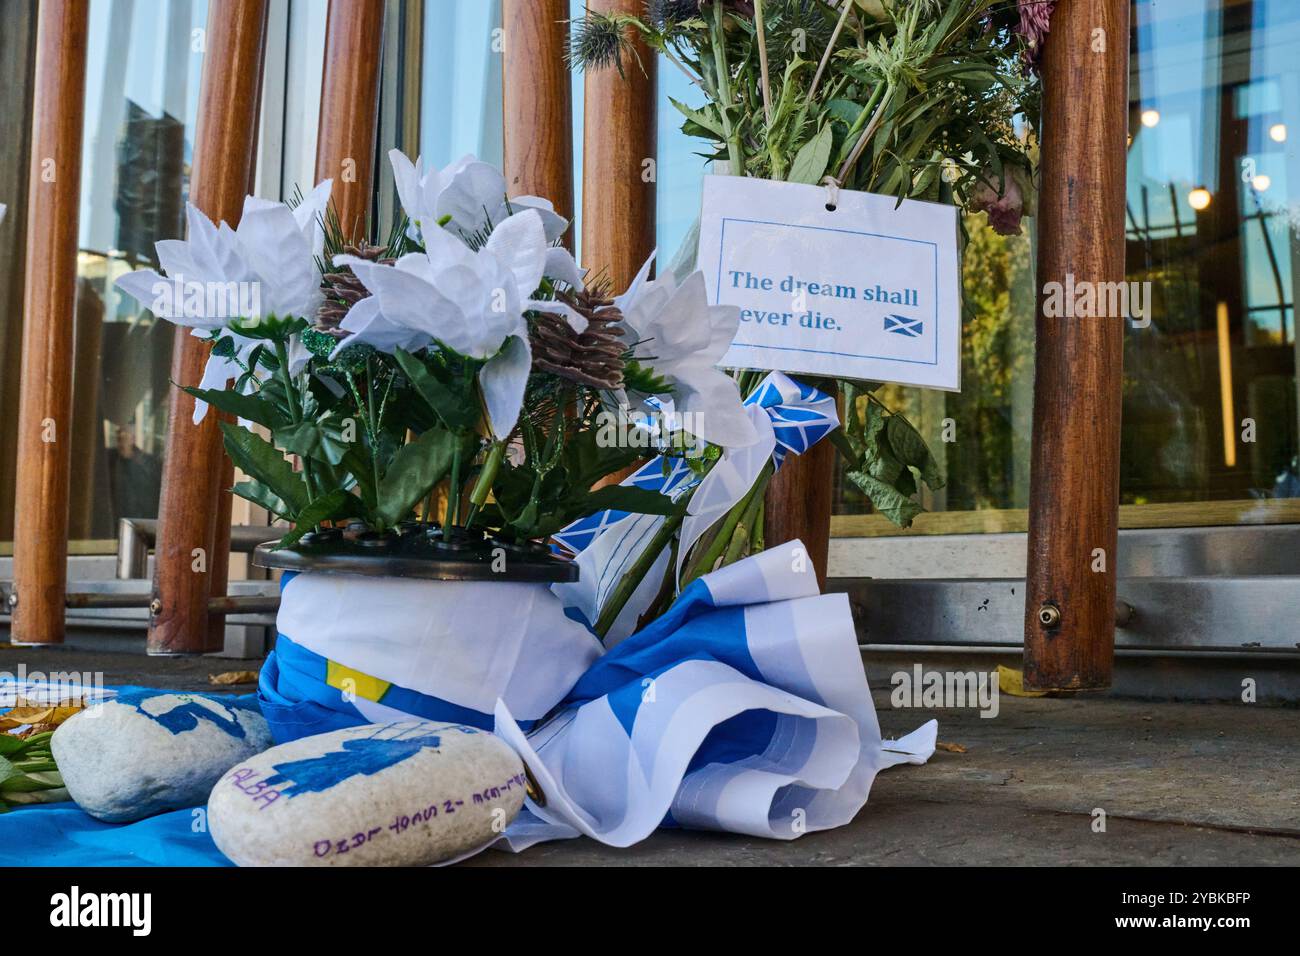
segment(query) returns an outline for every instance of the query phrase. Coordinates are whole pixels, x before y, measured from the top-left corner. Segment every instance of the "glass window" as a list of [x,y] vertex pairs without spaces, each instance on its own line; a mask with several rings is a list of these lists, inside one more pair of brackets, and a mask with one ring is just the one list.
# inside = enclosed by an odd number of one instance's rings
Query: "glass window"
[[125,0],[95,0],[90,4],[84,121],[73,398],[73,435],[69,538],[113,540],[120,517],[156,517],[166,422],[173,329],[112,287],[118,275],[139,267],[157,267],[154,241],[183,236],[202,57],[195,51],[194,32],[206,26],[207,0],[167,0],[146,4]]
[[[1299,520],[1294,264],[1300,251],[1294,190],[1300,189],[1295,142],[1300,126],[1300,5],[1284,0],[1188,0],[1177,5],[1138,0],[1133,5],[1127,202],[1127,279],[1146,284],[1150,326],[1126,331],[1121,466],[1121,526],[1144,527]],[[1003,239],[990,233],[977,216],[968,219],[972,239],[966,253],[962,391],[959,395],[890,388],[889,400],[912,417],[944,460],[949,485],[924,504],[938,512],[917,518],[917,532],[1024,530],[1028,496],[1033,344],[1033,223],[1027,220],[1027,236]],[[836,530],[843,534],[895,533],[882,518],[837,517]],[[848,517],[865,509],[851,489],[840,489],[836,511]],[[943,442],[945,421],[954,427],[956,441]]]

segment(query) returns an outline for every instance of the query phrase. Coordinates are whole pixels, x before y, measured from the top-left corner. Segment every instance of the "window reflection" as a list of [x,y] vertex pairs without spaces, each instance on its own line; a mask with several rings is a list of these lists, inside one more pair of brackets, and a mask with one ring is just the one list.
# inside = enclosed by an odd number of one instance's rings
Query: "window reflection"
[[156,267],[155,240],[182,237],[201,64],[195,33],[206,25],[207,0],[94,0],[91,4],[86,86],[75,341],[73,444],[69,536],[73,539],[113,539],[120,517],[156,517],[167,409],[172,329],[113,288],[113,281],[124,272],[144,266]]
[[[1290,193],[1300,185],[1295,145],[1300,129],[1300,5],[1286,0],[1188,0],[1175,4],[1135,0],[1133,14],[1126,208],[1128,280],[1150,283],[1150,327],[1126,332],[1120,500],[1122,523],[1132,526],[1298,520],[1300,511],[1283,499],[1299,499],[1295,310],[1296,261],[1300,254],[1300,207]],[[890,396],[920,426],[945,461],[949,485],[925,505],[945,513],[918,518],[918,531],[1023,530],[1027,501],[1033,335],[1033,249],[1027,237],[1000,242],[982,226],[983,215],[968,220],[972,238],[966,254],[962,394],[956,396],[895,387]],[[847,487],[839,492],[838,512],[855,515],[868,507]],[[847,528],[852,534],[888,531],[873,518]],[[957,441],[943,442],[945,419],[951,422]]]

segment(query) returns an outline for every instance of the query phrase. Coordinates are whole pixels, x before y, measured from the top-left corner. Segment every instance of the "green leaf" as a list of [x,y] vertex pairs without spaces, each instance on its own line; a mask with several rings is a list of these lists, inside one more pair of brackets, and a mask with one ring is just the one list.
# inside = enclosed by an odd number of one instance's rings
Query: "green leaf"
[[343,440],[341,429],[331,422],[304,421],[293,425],[287,424],[274,430],[273,436],[277,445],[289,453],[326,462],[331,465],[337,465],[342,462],[350,447],[350,443]]
[[852,127],[862,110],[862,105],[846,99],[837,98],[829,101],[826,105],[827,112],[832,119],[842,122],[847,126]]
[[670,515],[685,513],[686,499],[677,501],[657,491],[633,486],[613,485],[600,488],[588,493],[581,513],[571,520],[605,510],[616,510],[649,515]]
[[453,390],[436,378],[418,358],[399,348],[393,355],[400,367],[419,395],[450,430],[471,428],[477,423],[477,406],[465,396],[457,395]]
[[183,390],[197,399],[204,401],[218,410],[261,425],[273,430],[288,424],[289,417],[260,395],[250,395],[232,391],[183,386]]
[[313,501],[298,514],[294,528],[281,537],[275,546],[276,549],[290,547],[315,527],[325,521],[337,518],[341,510],[351,495],[341,489],[335,489]]
[[225,446],[235,464],[246,473],[261,483],[285,503],[289,511],[288,517],[293,517],[309,503],[308,493],[303,476],[293,470],[292,466],[280,451],[264,439],[234,423],[222,421],[218,423],[223,433]]
[[290,510],[283,500],[263,484],[255,479],[250,479],[236,483],[232,489],[232,493],[261,507],[277,517],[286,517],[290,514]]
[[461,446],[463,457],[467,451],[472,453],[473,439],[440,429],[432,429],[402,447],[394,456],[379,485],[377,515],[386,526],[394,526],[409,515],[415,505],[449,472],[457,444]]
[[904,528],[910,527],[914,518],[925,509],[890,485],[868,474],[858,471],[846,472],[846,476],[869,498],[876,509],[894,524]]
[[932,489],[943,488],[944,478],[937,462],[923,438],[903,415],[895,414],[889,417],[886,428],[886,437],[894,453],[903,464],[915,468],[928,486]]
[[800,148],[793,161],[787,180],[793,182],[811,184],[815,185],[821,180],[829,162],[833,139],[832,125],[828,123],[823,126],[815,137]]
[[703,110],[695,110],[669,96],[670,103],[691,122],[700,127],[719,139],[724,139],[725,135],[720,117],[714,112],[715,107],[711,105],[705,108],[711,112],[707,113]]

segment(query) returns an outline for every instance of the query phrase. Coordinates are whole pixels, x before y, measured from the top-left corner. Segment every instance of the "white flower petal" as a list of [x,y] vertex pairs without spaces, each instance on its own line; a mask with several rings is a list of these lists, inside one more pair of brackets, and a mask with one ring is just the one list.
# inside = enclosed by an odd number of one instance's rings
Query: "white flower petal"
[[113,284],[118,288],[135,299],[145,308],[151,311],[160,318],[172,320],[174,297],[171,293],[177,284],[152,270],[138,270],[120,276]]
[[690,414],[689,422],[696,437],[725,448],[745,447],[757,441],[759,436],[742,402],[736,381],[730,376],[713,367],[700,367],[684,378],[679,378],[674,382],[673,399],[674,412]]
[[391,149],[388,154],[393,172],[395,185],[401,206],[409,218],[415,219],[418,215],[419,203],[419,191],[422,163],[419,157],[414,164],[399,149]]
[[324,241],[324,231],[321,224],[321,220],[325,213],[330,198],[332,187],[332,179],[326,179],[319,183],[292,211],[296,222],[314,256],[322,255]]
[[255,271],[260,285],[261,315],[311,317],[321,302],[320,276],[313,257],[310,242],[304,235],[292,211],[281,203],[271,207],[256,209],[245,213],[235,234],[246,259]]
[[552,246],[547,249],[544,270],[544,275],[549,278],[560,280],[566,283],[575,290],[582,290],[585,271],[579,267],[574,257],[568,250],[561,246]]
[[358,302],[351,307],[340,324],[341,329],[352,333],[348,338],[341,340],[331,353],[331,358],[336,357],[340,351],[352,345],[367,344],[383,352],[391,354],[399,348],[410,351],[425,347],[431,342],[430,337],[390,321],[381,313],[377,297],[371,296]]
[[[212,354],[208,358],[198,387],[202,389],[224,390],[229,381],[242,375],[242,369],[228,358]],[[196,398],[193,417],[193,424],[199,424],[205,416],[209,404]]]
[[495,255],[513,274],[520,298],[534,294],[540,284],[548,257],[548,247],[540,216],[533,209],[508,218],[494,229],[484,248],[484,252]]
[[479,372],[479,382],[483,395],[491,430],[496,440],[504,440],[510,435],[518,421],[532,360],[531,350],[525,336],[511,336],[500,350]]
[[511,215],[526,210],[532,210],[538,213],[542,222],[548,243],[555,243],[569,227],[569,220],[555,213],[553,203],[543,198],[529,195],[510,197],[506,204]]
[[444,175],[450,175],[450,182],[437,198],[436,213],[439,219],[448,215],[462,236],[467,238],[489,230],[495,223],[489,222],[493,212],[500,207],[506,196],[506,181],[501,172],[485,162],[462,160],[460,168],[447,171]]
[[615,297],[614,304],[626,316],[640,294],[655,260],[657,249],[651,253],[626,290],[622,295]]

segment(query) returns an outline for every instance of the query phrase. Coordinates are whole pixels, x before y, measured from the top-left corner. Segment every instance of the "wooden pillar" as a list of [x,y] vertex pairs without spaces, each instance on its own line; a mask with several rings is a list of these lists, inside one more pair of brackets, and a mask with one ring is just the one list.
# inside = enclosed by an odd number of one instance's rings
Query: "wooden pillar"
[[1027,688],[1081,690],[1109,687],[1112,672],[1116,590],[1119,460],[1124,317],[1050,318],[1043,315],[1042,291],[1050,282],[1119,282],[1125,278],[1124,231],[1129,15],[1129,0],[1068,0],[1057,5],[1044,50],[1042,160],[1037,273],[1040,292],[1037,331],[1026,600],[1024,675]]
[[795,539],[802,542],[817,574],[819,587],[826,588],[835,459],[834,447],[829,440],[822,440],[802,455],[788,455],[770,483],[765,497],[764,538],[768,547]]
[[[220,629],[209,626],[208,603],[211,594],[224,592],[224,583],[213,580],[227,565],[216,554],[229,529],[219,535],[215,508],[225,467],[217,414],[211,411],[198,426],[192,424],[194,398],[176,388],[171,392],[156,548],[155,597],[147,647],[150,654],[206,653],[221,650]],[[265,39],[267,0],[212,0],[209,11],[189,201],[213,221],[238,222],[255,160],[254,150]],[[178,385],[199,383],[210,345],[190,335],[176,335],[170,376]]]
[[72,435],[72,375],[82,133],[86,64],[88,0],[43,0],[38,13],[32,134],[27,201],[27,238],[15,509],[12,643],[25,644],[61,643],[64,638],[68,517]]
[[315,174],[317,182],[333,178],[332,201],[347,237],[365,238],[373,188],[375,142],[378,114],[385,0],[330,0],[327,21]]
[[[27,195],[32,127],[31,107],[34,97],[37,9],[25,0],[0,0],[0,15],[6,27],[0,34],[0,89],[7,90],[16,108],[0,112],[0,195],[6,196],[7,214],[0,231],[0,284],[0,408],[16,410],[21,402],[21,377],[24,277],[26,269],[27,207],[21,199]],[[13,540],[18,450],[18,420],[15,414],[0,416],[0,540]]]
[[[634,39],[641,65],[629,56],[621,74],[617,68],[588,69],[584,79],[582,231],[582,261],[592,277],[605,277],[614,293],[624,291],[655,246],[657,155],[657,55],[638,38]],[[594,13],[643,13],[643,0],[591,0],[587,7]]]
[[[228,595],[229,574],[231,554],[230,549],[234,496],[231,490],[235,482],[234,462],[225,453],[215,456],[213,463],[217,473],[212,486],[215,495],[214,510],[215,516],[212,557],[209,572],[209,598],[215,598]],[[259,118],[249,150],[252,160],[249,165],[249,176],[246,193],[252,196],[256,191],[263,76],[259,75],[256,94],[254,115]],[[209,611],[208,624],[209,631],[208,640],[210,647],[224,648],[226,613]],[[209,407],[209,413],[218,415],[219,421],[234,422],[236,417]]]
[[[552,201],[558,214],[571,219],[574,211],[571,79],[565,59],[569,13],[568,0],[502,0],[504,135],[504,170],[510,195],[536,195]],[[564,243],[572,249],[572,230],[566,232]]]

